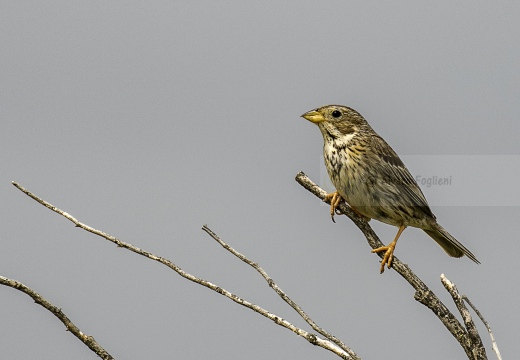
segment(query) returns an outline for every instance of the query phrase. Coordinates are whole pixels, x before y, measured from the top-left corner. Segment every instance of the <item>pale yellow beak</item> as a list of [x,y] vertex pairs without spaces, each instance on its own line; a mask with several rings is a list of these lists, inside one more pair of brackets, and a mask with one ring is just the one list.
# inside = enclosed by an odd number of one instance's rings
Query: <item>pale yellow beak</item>
[[312,110],[300,116],[307,120],[317,124],[318,123],[325,121],[325,119],[323,115],[317,111],[316,110]]

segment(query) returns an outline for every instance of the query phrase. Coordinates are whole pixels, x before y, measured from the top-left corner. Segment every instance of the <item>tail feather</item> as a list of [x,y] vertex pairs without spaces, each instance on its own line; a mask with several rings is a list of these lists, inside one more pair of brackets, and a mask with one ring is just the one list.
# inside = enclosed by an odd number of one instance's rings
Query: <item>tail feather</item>
[[477,264],[481,264],[472,253],[463,245],[458,241],[441,226],[436,222],[431,229],[422,229],[439,244],[447,254],[453,257],[461,257],[465,255]]

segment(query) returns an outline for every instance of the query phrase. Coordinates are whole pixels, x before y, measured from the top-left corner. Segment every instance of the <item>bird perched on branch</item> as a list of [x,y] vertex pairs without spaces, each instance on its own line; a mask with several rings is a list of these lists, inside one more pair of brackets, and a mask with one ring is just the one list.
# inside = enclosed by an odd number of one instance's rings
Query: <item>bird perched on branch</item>
[[337,105],[329,105],[304,113],[302,117],[317,125],[321,131],[324,141],[323,153],[326,167],[330,178],[337,191],[330,194],[325,199],[331,203],[331,216],[333,221],[337,206],[342,200],[346,201],[357,214],[367,219],[373,219],[399,227],[396,238],[388,245],[372,250],[373,253],[385,252],[379,272],[383,273],[385,265],[390,268],[396,243],[406,227],[410,226],[422,229],[440,245],[447,254],[453,257],[461,257],[465,255],[475,262],[480,263],[471,252],[438,224],[420,188],[397,154],[372,128],[359,112],[349,107]]

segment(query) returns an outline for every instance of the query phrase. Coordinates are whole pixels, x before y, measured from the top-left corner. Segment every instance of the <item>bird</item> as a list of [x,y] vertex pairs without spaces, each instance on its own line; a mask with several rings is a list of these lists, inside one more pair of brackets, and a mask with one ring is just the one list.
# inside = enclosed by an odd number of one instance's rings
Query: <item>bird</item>
[[333,221],[336,208],[341,201],[346,201],[356,214],[368,221],[374,219],[399,228],[393,241],[387,245],[371,250],[375,253],[385,252],[380,267],[380,273],[384,272],[385,266],[391,267],[397,242],[404,230],[409,226],[421,229],[437,242],[449,256],[459,258],[465,255],[476,263],[480,264],[475,255],[457,240],[439,224],[418,184],[397,154],[383,138],[377,134],[359,112],[349,107],[341,105],[328,105],[306,112],[302,117],[318,126],[324,141],[323,152],[326,169],[336,191],[327,195],[324,200],[331,203],[330,213]]

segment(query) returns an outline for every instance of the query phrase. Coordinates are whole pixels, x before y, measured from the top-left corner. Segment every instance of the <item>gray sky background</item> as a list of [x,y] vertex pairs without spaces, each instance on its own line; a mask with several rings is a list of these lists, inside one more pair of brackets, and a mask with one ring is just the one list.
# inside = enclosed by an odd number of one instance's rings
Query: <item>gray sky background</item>
[[[453,177],[453,186],[422,186],[440,223],[477,255],[482,263],[479,267],[466,258],[452,260],[422,230],[406,229],[395,252],[456,312],[438,277],[443,273],[468,295],[490,322],[505,360],[515,358],[520,330],[518,267],[520,144],[520,50],[519,35],[520,2],[493,2],[331,1],[327,2],[189,1],[119,2],[3,1],[0,6],[0,118],[2,123],[0,189],[0,274],[19,280],[45,296],[118,359],[332,359],[336,357],[213,292],[185,280],[160,265],[129,252],[85,232],[26,197],[9,183],[13,180],[87,224],[171,260],[189,272],[213,282],[303,327],[303,321],[269,289],[259,275],[225,251],[199,229],[206,223],[234,248],[259,262],[274,279],[321,326],[340,338],[364,359],[465,359],[463,350],[431,312],[413,300],[413,290],[392,270],[379,275],[379,258],[372,254],[361,233],[345,217],[332,224],[327,209],[293,180],[300,169],[317,182],[321,178],[322,139],[317,127],[298,117],[304,112],[324,104],[337,103],[355,107],[404,159],[413,175]],[[0,358],[5,359],[95,359],[95,355],[67,332],[56,318],[12,288],[0,287]],[[398,229],[374,221],[372,225],[383,241],[390,242]],[[491,359],[493,355],[485,328],[478,324]]]

